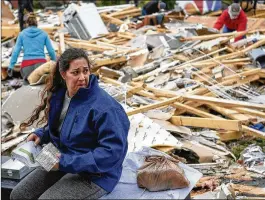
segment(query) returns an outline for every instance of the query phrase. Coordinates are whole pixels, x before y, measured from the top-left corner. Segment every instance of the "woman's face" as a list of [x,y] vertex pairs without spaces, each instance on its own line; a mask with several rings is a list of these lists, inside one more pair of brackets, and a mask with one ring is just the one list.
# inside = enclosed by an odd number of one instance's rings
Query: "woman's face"
[[76,59],[71,62],[70,63],[69,69],[65,72],[61,72],[61,76],[62,76],[66,83],[68,94],[70,97],[74,96],[79,89],[83,87],[84,88],[88,86],[90,72],[88,63],[87,63],[86,59],[82,58],[77,58],[79,59]]

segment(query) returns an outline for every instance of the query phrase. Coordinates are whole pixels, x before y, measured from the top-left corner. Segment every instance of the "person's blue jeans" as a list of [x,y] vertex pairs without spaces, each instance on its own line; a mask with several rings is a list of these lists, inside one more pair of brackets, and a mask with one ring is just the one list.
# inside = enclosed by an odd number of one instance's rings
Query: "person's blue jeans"
[[[237,30],[227,28],[227,27],[225,24],[223,28],[223,33],[228,33],[236,31]],[[244,35],[243,38],[244,39],[247,37]]]
[[229,33],[235,31],[237,30],[227,28],[227,26],[225,24],[223,28],[223,33]]
[[143,16],[147,15],[147,11],[143,8],[142,9],[142,16]]

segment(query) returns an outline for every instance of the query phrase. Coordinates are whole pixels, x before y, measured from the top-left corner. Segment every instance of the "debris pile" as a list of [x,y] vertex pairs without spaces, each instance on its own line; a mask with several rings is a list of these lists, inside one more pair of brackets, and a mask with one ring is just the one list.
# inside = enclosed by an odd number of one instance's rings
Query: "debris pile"
[[[214,17],[192,16],[186,19],[184,10],[176,10],[163,13],[163,22],[159,24],[155,20],[159,14],[148,16],[141,16],[141,10],[129,4],[125,5],[106,7],[95,7],[94,5],[82,3],[80,7],[93,9],[93,15],[97,16],[93,25],[105,25],[92,33],[89,24],[78,25],[73,20],[82,21],[87,13],[79,13],[77,17],[66,20],[66,15],[78,5],[69,6],[66,10],[59,12],[58,18],[56,13],[37,13],[41,22],[50,22],[44,15],[57,20],[57,27],[52,23],[40,27],[48,32],[59,55],[66,48],[73,47],[82,48],[88,51],[89,58],[92,63],[92,72],[99,76],[100,86],[124,106],[131,122],[129,137],[129,153],[138,150],[141,146],[146,145],[167,153],[203,173],[204,177],[198,182],[192,193],[193,198],[226,198],[265,197],[264,184],[264,150],[254,144],[246,148],[242,153],[240,158],[236,157],[226,144],[233,140],[239,140],[244,137],[254,141],[254,138],[265,139],[264,125],[265,121],[265,34],[265,18],[249,18],[248,30],[243,32],[217,33],[211,28]],[[17,121],[21,122],[27,118],[33,109],[38,98],[36,94],[44,86],[23,86],[11,94],[9,89],[20,83],[8,83],[6,71],[18,31],[11,30],[14,25],[3,25],[2,30],[2,81],[2,100],[5,99],[1,110],[8,112]],[[2,153],[6,152],[26,138],[28,131],[14,139],[12,129],[8,125],[7,130],[2,130]],[[15,93],[21,93],[23,89],[31,98],[35,98],[34,104],[25,106],[28,102],[19,102],[20,108],[27,107],[26,114],[16,115],[10,103],[17,97]],[[245,35],[247,38],[234,43],[234,38]],[[16,123],[12,122],[12,127],[17,127]],[[203,23],[206,17],[209,23]],[[19,61],[16,66],[19,72]],[[249,185],[250,181],[257,184]]]

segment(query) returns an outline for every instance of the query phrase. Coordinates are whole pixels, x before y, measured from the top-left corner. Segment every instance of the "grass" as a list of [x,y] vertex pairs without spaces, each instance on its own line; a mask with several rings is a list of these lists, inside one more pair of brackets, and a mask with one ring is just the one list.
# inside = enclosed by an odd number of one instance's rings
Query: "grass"
[[265,151],[265,141],[264,139],[254,138],[247,137],[237,141],[235,141],[227,143],[227,145],[230,149],[232,153],[236,156],[237,159],[239,159],[241,152],[247,147],[252,144],[255,144],[261,147],[264,153]]

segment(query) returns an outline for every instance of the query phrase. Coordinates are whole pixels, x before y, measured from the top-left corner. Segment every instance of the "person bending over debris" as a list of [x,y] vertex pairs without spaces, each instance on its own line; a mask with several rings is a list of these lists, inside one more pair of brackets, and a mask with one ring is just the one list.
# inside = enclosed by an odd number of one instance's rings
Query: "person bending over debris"
[[35,14],[29,14],[27,21],[28,27],[25,29],[18,35],[16,43],[12,54],[10,63],[8,69],[8,74],[11,78],[13,75],[13,69],[17,61],[19,55],[23,46],[24,55],[20,70],[22,78],[24,79],[24,84],[28,84],[27,78],[31,73],[33,71],[41,65],[46,62],[44,50],[45,45],[52,60],[56,61],[56,55],[51,43],[50,39],[47,33],[37,27],[37,20]]
[[155,0],[151,0],[151,1],[144,5],[142,9],[142,15],[148,15],[159,12],[161,10],[166,8],[166,3]]
[[122,164],[127,152],[128,144],[127,139],[130,123],[126,114],[122,106],[102,89],[99,87],[97,79],[95,75],[90,74],[90,64],[86,52],[81,49],[73,48],[65,51],[58,60],[54,69],[50,75],[46,86],[42,93],[42,102],[40,106],[36,108],[28,122],[21,124],[21,127],[30,126],[38,117],[42,110],[46,115],[37,122],[47,122],[47,125],[43,128],[38,129],[27,138],[28,141],[35,141],[36,144],[43,144],[51,142],[58,148],[61,154],[58,156],[60,161],[54,166],[53,171],[47,172],[38,168],[21,181],[13,190],[10,196],[13,199],[64,199],[68,198],[73,199],[97,199],[107,193],[112,191],[118,182],[122,172]]
[[[223,26],[223,32],[226,33],[236,31],[245,31],[247,28],[247,17],[246,15],[238,3],[233,3],[226,9],[218,19],[214,26],[215,29],[220,30]],[[243,38],[243,36],[242,36],[235,38],[235,41],[237,41]]]

